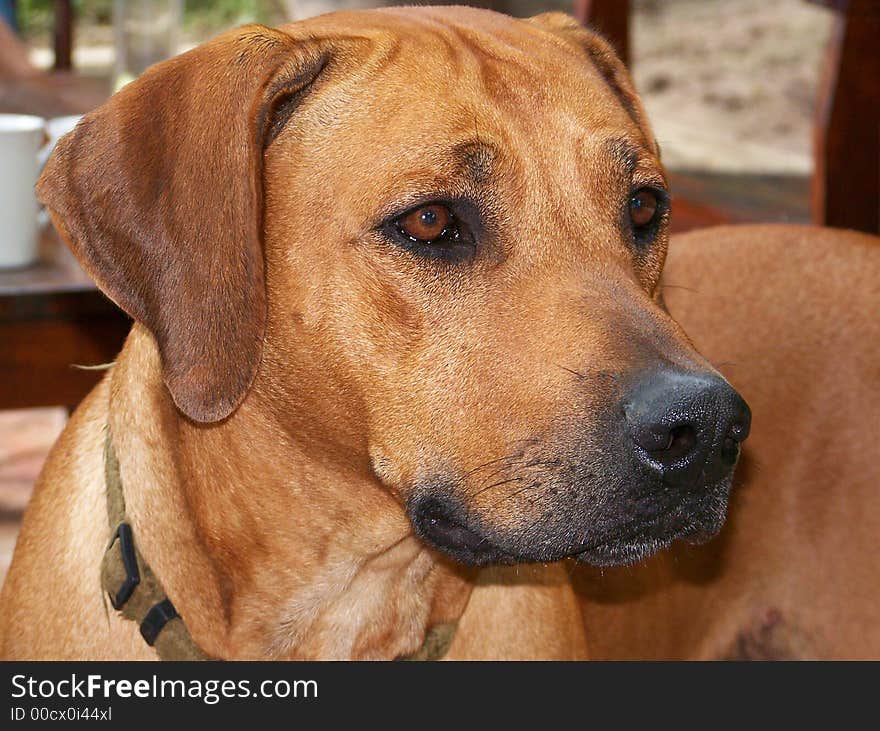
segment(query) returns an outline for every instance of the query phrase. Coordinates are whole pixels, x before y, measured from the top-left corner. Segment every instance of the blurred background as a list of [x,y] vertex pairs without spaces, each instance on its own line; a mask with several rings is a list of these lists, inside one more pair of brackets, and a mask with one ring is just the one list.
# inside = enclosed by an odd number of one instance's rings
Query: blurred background
[[[811,133],[822,60],[832,30],[834,14],[821,6],[798,0],[635,0],[631,1],[630,65],[659,137],[667,166],[722,171],[749,171],[807,174],[811,168]],[[360,0],[189,0],[157,4],[166,7],[181,6],[177,50],[187,49],[228,28],[251,21],[274,25],[343,7],[369,7],[371,3]],[[81,74],[111,82],[116,72],[114,0],[81,0],[73,3],[76,17],[73,32],[72,66]],[[20,31],[34,65],[49,70],[54,62],[54,35],[57,3],[52,0],[17,0]],[[574,2],[512,0],[491,5],[517,16],[528,16],[551,8],[573,12]],[[151,3],[123,2],[115,5],[149,7]]]
[[[674,229],[681,230],[728,221],[812,221],[878,232],[880,151],[878,46],[880,41],[880,12],[877,0],[577,0],[573,3],[512,0],[478,3],[522,17],[551,9],[564,10],[602,30],[626,58],[657,134],[672,181]],[[25,113],[49,119],[86,112],[151,63],[197,44],[227,28],[251,21],[274,25],[345,7],[368,7],[366,0],[166,0],[162,2],[107,0],[0,0],[0,113]],[[29,266],[0,270],[0,582],[8,566],[21,515],[45,456],[63,427],[69,412],[101,375],[71,365],[109,362],[118,350],[130,324],[93,286],[59,243],[56,235],[46,225],[40,230],[36,258]]]

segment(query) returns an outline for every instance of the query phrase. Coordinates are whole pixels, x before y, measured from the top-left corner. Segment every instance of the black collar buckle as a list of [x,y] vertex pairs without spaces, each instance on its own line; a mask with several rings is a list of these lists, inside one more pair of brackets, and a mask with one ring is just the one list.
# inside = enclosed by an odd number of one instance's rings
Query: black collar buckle
[[137,562],[131,526],[124,522],[119,524],[111,540],[110,547],[118,538],[123,566],[127,575],[115,595],[109,592],[108,593],[111,604],[115,610],[120,610],[129,599],[140,582],[140,574]]

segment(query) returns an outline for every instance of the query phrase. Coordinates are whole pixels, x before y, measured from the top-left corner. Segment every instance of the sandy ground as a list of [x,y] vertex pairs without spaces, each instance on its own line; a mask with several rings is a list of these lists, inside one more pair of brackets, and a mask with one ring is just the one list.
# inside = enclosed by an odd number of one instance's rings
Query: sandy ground
[[831,30],[832,12],[800,0],[656,0],[639,4],[642,9],[635,14],[633,33],[634,76],[663,151],[664,161],[669,167],[731,172],[806,173],[810,172],[813,118],[823,56]]
[[[724,172],[808,173],[811,166],[811,129],[821,58],[831,28],[831,13],[801,0],[642,0],[635,3],[633,35],[633,74],[642,94],[669,167]],[[0,582],[5,574],[18,528],[18,521],[44,457],[66,420],[63,410],[40,410],[0,413]],[[109,36],[105,30],[91,35],[98,41],[78,45],[75,65],[86,73],[110,75],[113,61],[113,48],[100,40]],[[295,9],[302,15],[326,9],[325,0],[301,0]],[[35,48],[32,57],[44,67],[52,62],[48,48]]]

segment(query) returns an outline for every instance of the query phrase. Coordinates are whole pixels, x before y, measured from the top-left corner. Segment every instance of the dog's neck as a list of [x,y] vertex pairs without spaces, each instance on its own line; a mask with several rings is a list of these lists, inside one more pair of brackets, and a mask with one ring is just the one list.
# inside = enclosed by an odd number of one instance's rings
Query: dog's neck
[[158,354],[152,337],[136,324],[112,374],[109,425],[119,458],[129,515],[140,549],[182,615],[196,643],[208,654],[222,658],[393,658],[417,651],[430,625],[457,619],[466,602],[471,583],[441,562],[414,537],[402,507],[370,473],[365,459],[344,460],[311,454],[258,398],[248,399],[233,417],[218,425],[198,426],[179,415],[161,381]]

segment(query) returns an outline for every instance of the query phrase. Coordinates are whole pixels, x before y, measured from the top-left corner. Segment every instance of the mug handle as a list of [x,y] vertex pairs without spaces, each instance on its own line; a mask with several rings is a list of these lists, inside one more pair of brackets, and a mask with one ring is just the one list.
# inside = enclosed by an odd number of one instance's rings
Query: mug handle
[[42,171],[51,153],[54,146],[51,143],[52,141],[44,123],[43,132],[43,142],[37,153],[37,158],[40,170]]

